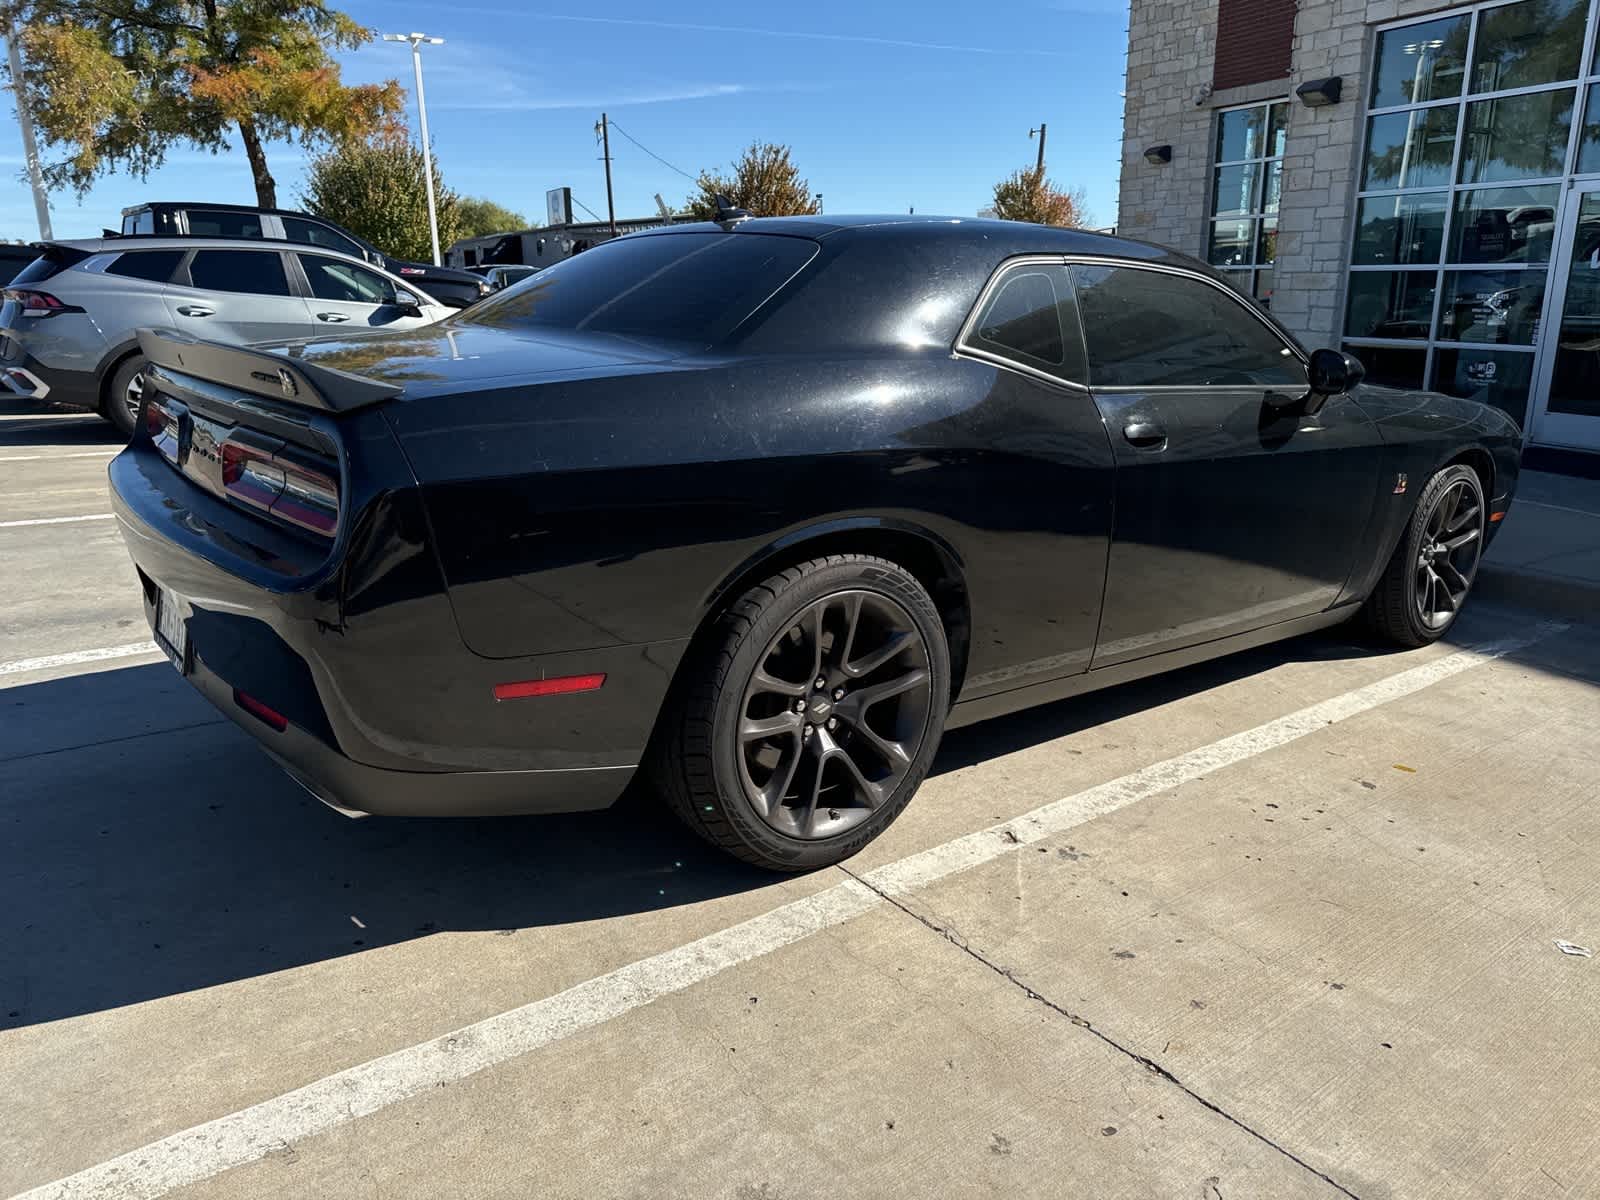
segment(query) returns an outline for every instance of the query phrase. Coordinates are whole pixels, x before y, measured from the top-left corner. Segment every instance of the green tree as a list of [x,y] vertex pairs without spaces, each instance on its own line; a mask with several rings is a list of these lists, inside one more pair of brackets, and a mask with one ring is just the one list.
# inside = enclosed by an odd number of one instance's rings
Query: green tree
[[687,210],[699,219],[711,219],[717,214],[716,194],[728,196],[735,207],[743,207],[756,216],[777,216],[817,213],[818,207],[807,181],[799,176],[788,146],[754,141],[733,164],[731,176],[702,170],[697,181],[697,189],[686,201]]
[[[349,143],[316,158],[310,164],[300,202],[307,211],[345,226],[393,257],[417,261],[431,260],[431,245],[421,148],[397,134],[362,143]],[[439,242],[442,250],[460,237],[460,199],[444,187],[436,158],[433,167]]]
[[1002,219],[1056,226],[1084,226],[1088,219],[1082,189],[1062,190],[1050,181],[1040,168],[1018,170],[995,186],[993,204],[997,216]]
[[395,126],[405,98],[398,83],[344,86],[333,53],[357,48],[372,39],[373,32],[319,0],[0,0],[0,14],[14,22],[27,63],[22,84],[44,142],[61,154],[43,168],[49,187],[73,186],[81,195],[101,174],[120,170],[142,178],[162,164],[172,146],[190,144],[216,153],[227,150],[235,131],[249,160],[259,204],[275,207],[278,195],[263,146],[271,140],[295,140],[310,148],[365,138]]
[[524,216],[482,197],[464,197],[459,200],[459,237],[466,238],[482,236],[497,233],[518,231],[529,227]]

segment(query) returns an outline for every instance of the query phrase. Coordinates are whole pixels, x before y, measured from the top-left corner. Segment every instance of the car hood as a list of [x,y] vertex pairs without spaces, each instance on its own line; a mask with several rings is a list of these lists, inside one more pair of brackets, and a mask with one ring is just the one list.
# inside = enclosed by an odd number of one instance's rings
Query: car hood
[[404,278],[416,278],[475,283],[481,281],[481,276],[464,269],[434,265],[427,263],[405,261],[391,258],[386,261],[386,269]]
[[604,374],[643,368],[681,356],[684,350],[609,335],[550,330],[508,329],[448,321],[407,331],[294,340],[257,346],[320,366],[403,387],[406,397],[465,391],[510,382],[534,383],[564,377]]

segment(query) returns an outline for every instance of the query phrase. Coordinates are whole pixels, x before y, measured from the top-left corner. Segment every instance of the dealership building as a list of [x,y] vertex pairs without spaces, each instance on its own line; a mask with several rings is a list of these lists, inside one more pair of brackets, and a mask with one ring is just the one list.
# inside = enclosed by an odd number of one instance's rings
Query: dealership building
[[1310,347],[1343,345],[1363,361],[1372,380],[1482,399],[1515,416],[1531,446],[1600,453],[1600,0],[1514,0],[1510,3],[1444,5],[1430,0],[1132,0],[1118,228],[1123,235],[1161,242],[1205,259],[1265,305]]

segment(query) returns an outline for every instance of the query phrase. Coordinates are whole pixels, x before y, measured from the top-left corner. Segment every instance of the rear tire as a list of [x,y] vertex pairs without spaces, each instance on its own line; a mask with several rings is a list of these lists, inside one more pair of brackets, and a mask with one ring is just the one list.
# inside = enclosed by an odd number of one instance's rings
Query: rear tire
[[774,575],[741,596],[686,661],[652,748],[654,780],[681,821],[706,841],[747,862],[778,871],[805,871],[837,863],[856,853],[892,823],[923,781],[939,744],[949,700],[949,653],[939,613],[917,578],[893,562],[867,555],[843,554],[810,560]]
[[1475,579],[1486,535],[1487,510],[1481,480],[1471,467],[1460,463],[1441,470],[1426,483],[1411,519],[1379,583],[1362,610],[1368,627],[1386,640],[1404,647],[1418,647],[1438,640],[1453,625]]
[[124,436],[131,439],[135,429],[139,405],[136,399],[136,388],[148,363],[143,356],[135,354],[122,362],[113,373],[107,386],[102,408],[102,415],[121,431]]

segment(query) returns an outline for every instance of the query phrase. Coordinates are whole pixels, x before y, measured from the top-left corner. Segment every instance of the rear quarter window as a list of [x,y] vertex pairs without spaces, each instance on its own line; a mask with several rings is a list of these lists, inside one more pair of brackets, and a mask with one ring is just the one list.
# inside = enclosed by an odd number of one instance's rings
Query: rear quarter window
[[604,243],[543,271],[525,286],[503,291],[480,302],[458,319],[464,323],[500,327],[553,328],[702,344],[718,343],[807,264],[819,252],[816,242],[804,238],[720,232],[645,236]]
[[156,282],[169,282],[183,255],[183,250],[160,250],[129,252],[123,253],[105,269],[107,274]]

